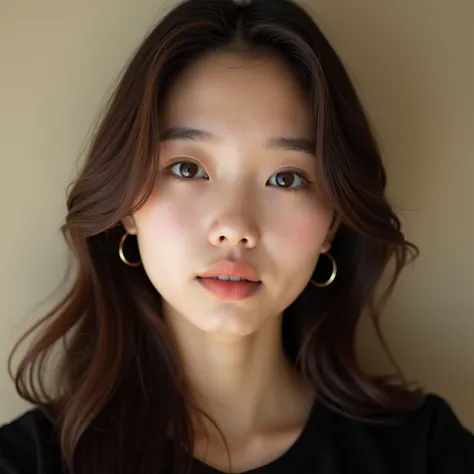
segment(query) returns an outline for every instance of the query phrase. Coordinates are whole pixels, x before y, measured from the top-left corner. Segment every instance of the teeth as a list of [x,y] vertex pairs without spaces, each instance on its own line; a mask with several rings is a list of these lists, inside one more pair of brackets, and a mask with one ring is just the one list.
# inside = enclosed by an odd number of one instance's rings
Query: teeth
[[216,277],[212,277],[213,279],[225,281],[231,281],[235,282],[244,281],[248,281],[245,279],[237,277],[223,276],[218,276]]

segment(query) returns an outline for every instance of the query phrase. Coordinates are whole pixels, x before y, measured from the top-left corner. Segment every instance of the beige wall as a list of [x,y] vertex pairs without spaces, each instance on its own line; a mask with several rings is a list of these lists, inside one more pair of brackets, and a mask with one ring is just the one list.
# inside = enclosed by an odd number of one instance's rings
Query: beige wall
[[[306,0],[346,63],[356,83],[380,139],[390,177],[390,195],[402,217],[409,235],[423,250],[417,265],[405,273],[383,320],[388,339],[407,377],[420,380],[425,387],[447,397],[466,424],[474,430],[474,355],[473,350],[474,322],[473,181],[474,173],[473,144],[474,99],[473,32],[474,4],[471,0],[358,0]],[[57,286],[65,267],[65,248],[58,230],[64,215],[65,188],[74,173],[74,165],[101,104],[131,52],[160,13],[159,0],[83,0],[77,3],[60,0],[0,0],[0,201],[1,205],[0,336],[0,423],[20,413],[27,406],[17,398],[4,365],[13,342],[23,329],[49,306],[34,307]],[[363,360],[372,371],[388,367],[370,331],[364,329],[361,339]]]

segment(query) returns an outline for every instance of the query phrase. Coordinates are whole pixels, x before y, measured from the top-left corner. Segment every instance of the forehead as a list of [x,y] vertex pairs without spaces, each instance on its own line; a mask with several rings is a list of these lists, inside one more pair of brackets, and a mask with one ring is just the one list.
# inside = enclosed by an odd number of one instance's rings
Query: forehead
[[227,135],[235,133],[279,135],[296,134],[312,135],[312,121],[307,99],[292,71],[283,61],[276,57],[229,52],[207,54],[186,68],[173,85],[165,103],[162,119],[166,126],[199,126],[219,135]]

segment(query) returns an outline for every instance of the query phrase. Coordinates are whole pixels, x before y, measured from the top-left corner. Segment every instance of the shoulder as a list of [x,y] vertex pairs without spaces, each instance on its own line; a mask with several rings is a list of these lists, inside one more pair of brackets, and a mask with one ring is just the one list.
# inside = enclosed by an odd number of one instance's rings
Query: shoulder
[[29,411],[7,424],[0,426],[0,474],[61,474],[60,452],[55,427],[39,408]]
[[456,414],[450,404],[443,398],[434,394],[429,394],[425,396],[423,405],[409,417],[409,421],[416,423],[418,422],[427,423],[431,429],[435,431],[442,427],[439,424],[447,423],[456,425],[458,428],[462,428]]
[[474,437],[461,422],[450,404],[444,399],[437,395],[430,394],[425,397],[424,402],[421,407],[410,415],[405,422],[405,428],[423,434],[428,438],[431,448],[442,448],[440,443],[449,441],[453,441],[461,443],[467,443],[473,449]]
[[440,474],[455,472],[460,474],[469,473],[474,473],[474,436],[460,420],[449,403],[444,399],[436,395],[430,394],[425,397],[424,404],[410,416],[406,424],[410,431],[412,439],[415,439],[418,445],[426,449],[428,459],[433,471]]
[[375,453],[388,464],[397,466],[399,470],[393,472],[407,472],[446,474],[454,473],[461,474],[474,473],[474,436],[461,422],[450,405],[445,399],[433,394],[428,394],[419,408],[397,423],[388,423],[380,424],[360,422],[337,417],[336,423],[337,429],[348,450],[359,449],[359,451]]

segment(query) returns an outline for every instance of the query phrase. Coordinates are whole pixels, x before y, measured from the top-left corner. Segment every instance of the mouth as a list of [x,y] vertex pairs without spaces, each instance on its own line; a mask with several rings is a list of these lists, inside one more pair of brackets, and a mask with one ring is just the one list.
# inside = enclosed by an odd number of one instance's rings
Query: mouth
[[244,282],[253,281],[245,278],[229,276],[224,275],[222,276],[202,277],[197,277],[200,278],[209,278],[215,280],[223,281],[238,282]]
[[253,295],[263,286],[259,278],[257,273],[252,266],[245,262],[226,259],[217,262],[204,272],[197,276],[197,280],[203,288],[218,298],[225,300],[241,300],[249,297]]
[[251,281],[243,278],[224,276],[218,276],[216,277],[197,277],[197,280],[203,288],[218,298],[224,300],[242,300],[248,298],[256,293],[261,288],[262,284],[260,281]]

